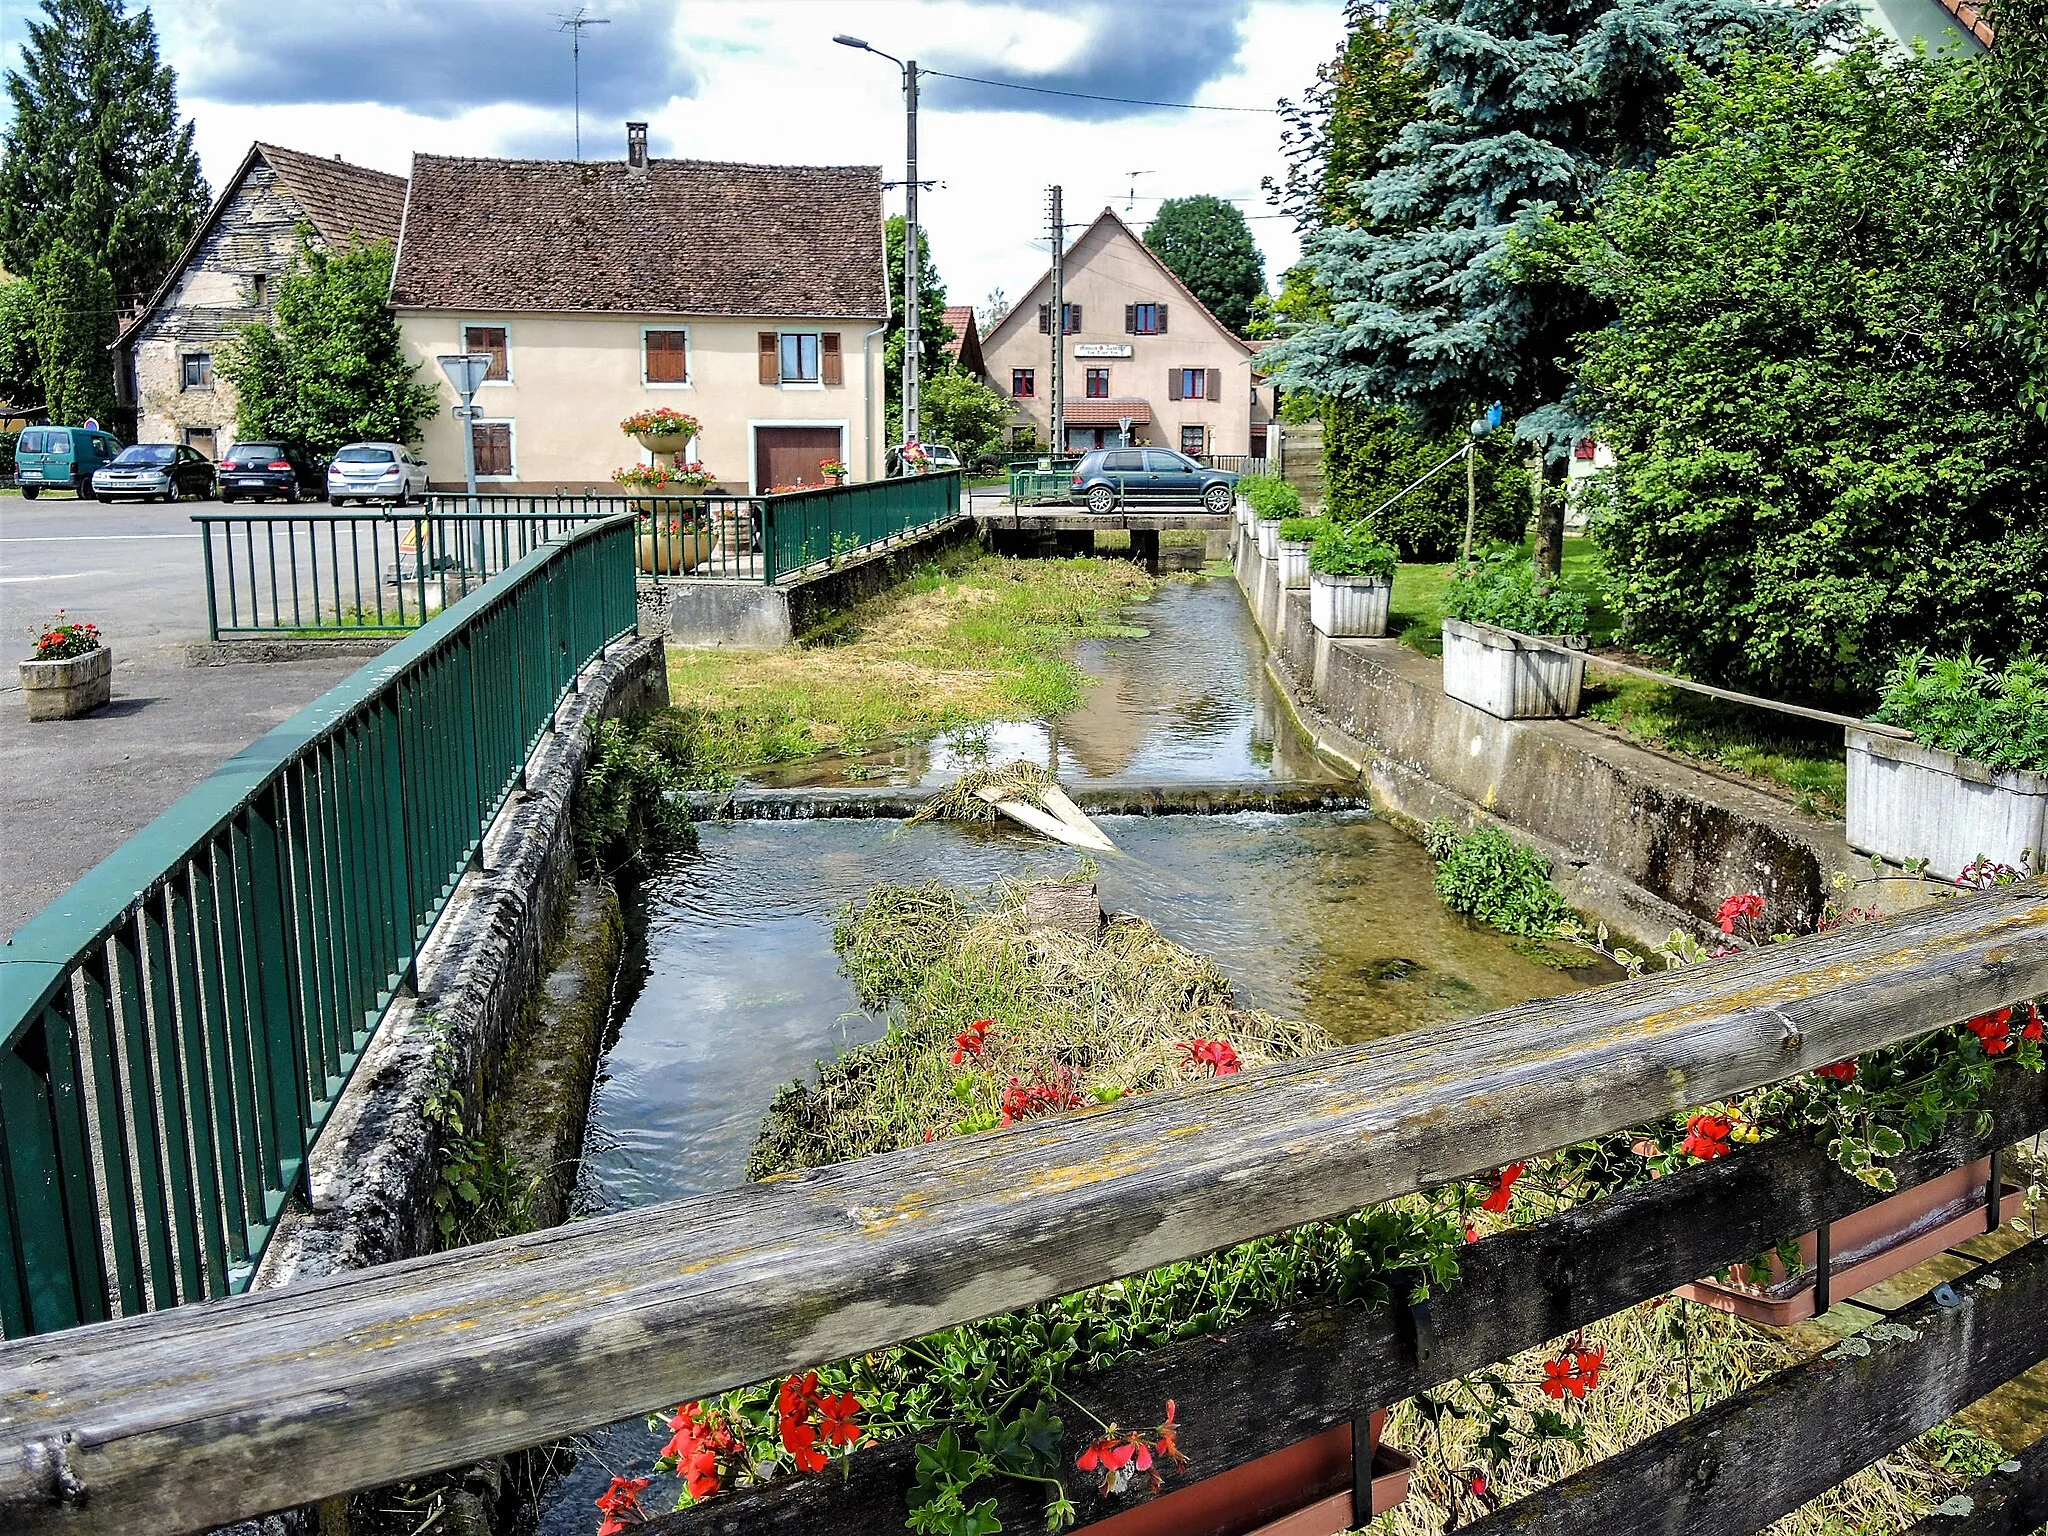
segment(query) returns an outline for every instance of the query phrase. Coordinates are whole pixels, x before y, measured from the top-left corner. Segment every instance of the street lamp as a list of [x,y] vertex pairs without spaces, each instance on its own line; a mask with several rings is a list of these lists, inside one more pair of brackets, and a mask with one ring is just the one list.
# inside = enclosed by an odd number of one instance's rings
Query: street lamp
[[[472,401],[494,362],[493,355],[485,351],[438,355],[437,363],[462,401],[452,412],[462,424],[466,496],[465,510],[472,514],[478,512],[473,423],[482,411]],[[475,525],[477,576],[483,576],[485,554],[481,521]]]
[[902,72],[907,124],[906,179],[906,234],[904,260],[905,346],[902,369],[903,433],[905,441],[918,441],[920,420],[919,271],[917,138],[918,66],[915,60],[904,61],[871,46],[864,40],[841,33],[833,38],[834,43],[867,52],[897,64]]

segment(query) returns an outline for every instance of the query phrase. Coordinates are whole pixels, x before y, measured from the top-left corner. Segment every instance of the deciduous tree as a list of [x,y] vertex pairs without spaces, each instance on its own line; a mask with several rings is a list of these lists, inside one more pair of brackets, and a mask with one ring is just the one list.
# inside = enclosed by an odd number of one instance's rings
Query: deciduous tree
[[1014,408],[1010,400],[957,368],[948,367],[924,380],[922,394],[923,430],[925,441],[949,444],[965,458],[999,449]]
[[[885,394],[886,436],[891,443],[902,440],[902,368],[906,335],[903,283],[906,223],[902,215],[893,215],[885,223],[885,245],[892,314],[885,342]],[[948,365],[947,345],[955,336],[945,319],[946,291],[932,259],[928,231],[919,228],[919,355],[921,379],[930,379]]]
[[1231,332],[1242,335],[1251,319],[1253,302],[1265,292],[1264,263],[1242,212],[1233,204],[1207,194],[1165,200],[1143,234],[1144,242]]
[[1989,98],[1980,133],[1978,194],[1985,217],[1987,262],[1980,291],[1983,313],[1991,333],[2012,349],[2022,371],[2026,403],[2043,419],[2048,421],[2048,0],[1997,0],[1992,12],[1997,43],[1982,62]]

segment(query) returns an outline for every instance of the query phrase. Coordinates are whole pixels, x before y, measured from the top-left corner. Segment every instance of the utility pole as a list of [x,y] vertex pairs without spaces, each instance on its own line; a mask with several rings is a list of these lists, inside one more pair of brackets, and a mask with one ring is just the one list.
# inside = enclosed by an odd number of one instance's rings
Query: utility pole
[[587,6],[579,6],[573,15],[557,15],[560,30],[570,30],[572,34],[572,94],[574,117],[575,158],[580,162],[580,31],[589,26],[610,24],[609,19],[588,17]]
[[1052,258],[1051,263],[1052,299],[1049,329],[1051,333],[1050,399],[1050,452],[1056,456],[1065,453],[1063,361],[1064,357],[1064,231],[1062,211],[1062,186],[1054,185],[1048,189],[1048,211]]
[[905,346],[902,381],[903,433],[906,442],[920,441],[920,249],[918,213],[917,119],[918,105],[918,64],[911,59],[903,65],[907,125],[905,267]]

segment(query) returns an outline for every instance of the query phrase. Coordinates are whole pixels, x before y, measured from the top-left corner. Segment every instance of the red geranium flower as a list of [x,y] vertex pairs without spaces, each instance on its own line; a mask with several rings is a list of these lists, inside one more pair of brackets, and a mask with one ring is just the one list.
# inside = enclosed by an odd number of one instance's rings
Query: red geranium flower
[[639,1494],[650,1485],[651,1480],[646,1478],[630,1479],[615,1475],[605,1493],[601,1495],[593,1502],[607,1516],[599,1528],[600,1536],[614,1536],[625,1529],[625,1519],[629,1514],[637,1521],[646,1517],[639,1503]]
[[857,1420],[863,1407],[851,1393],[839,1393],[824,1398],[819,1405],[822,1435],[831,1445],[850,1446],[860,1439],[861,1430]]
[[1846,1083],[1854,1080],[1858,1069],[1856,1060],[1851,1058],[1814,1069],[1815,1076]]
[[1188,1065],[1207,1066],[1213,1076],[1235,1075],[1242,1070],[1241,1062],[1233,1046],[1225,1041],[1199,1038],[1181,1043],[1180,1048],[1186,1055]]
[[955,1049],[950,1057],[953,1065],[961,1065],[971,1056],[978,1059],[986,1045],[987,1036],[994,1023],[993,1019],[984,1018],[974,1021],[966,1030],[955,1036]]
[[1604,1366],[1604,1346],[1589,1347],[1576,1337],[1557,1358],[1544,1363],[1545,1378],[1540,1390],[1560,1402],[1567,1394],[1580,1401],[1597,1386]]
[[1993,1057],[2002,1054],[2010,1047],[2010,1022],[2014,1009],[2008,1007],[1979,1015],[1966,1021],[1964,1026],[1977,1036],[1986,1054]]
[[2027,1018],[2022,1028],[2022,1039],[2028,1041],[2041,1040],[2048,1028],[2039,1009],[2035,1004],[2030,1003],[2026,1005]]
[[1517,1161],[1500,1170],[1494,1175],[1495,1187],[1482,1202],[1482,1209],[1496,1213],[1506,1212],[1510,1204],[1512,1187],[1526,1169],[1526,1162]]
[[1731,1117],[1721,1114],[1704,1113],[1694,1115],[1688,1119],[1688,1133],[1682,1144],[1681,1151],[1700,1160],[1709,1160],[1726,1154],[1731,1150],[1729,1139],[1733,1126]]
[[1724,934],[1733,935],[1739,922],[1761,918],[1765,910],[1765,899],[1758,893],[1740,893],[1729,897],[1722,904],[1717,914],[1718,925]]

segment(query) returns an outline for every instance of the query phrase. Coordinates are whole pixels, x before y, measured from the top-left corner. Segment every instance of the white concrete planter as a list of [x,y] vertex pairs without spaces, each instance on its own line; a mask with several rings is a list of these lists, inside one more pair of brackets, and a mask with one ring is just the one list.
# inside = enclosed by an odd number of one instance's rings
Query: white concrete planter
[[1235,500],[1234,509],[1237,523],[1243,527],[1250,527],[1255,521],[1254,511],[1250,502],[1240,496]]
[[[1584,660],[1526,646],[1513,633],[1496,627],[1446,618],[1442,626],[1444,692],[1450,697],[1475,706],[1501,719],[1569,718],[1578,712],[1584,673]],[[1571,637],[1545,637],[1572,644],[1582,643]]]
[[1309,564],[1311,545],[1308,541],[1283,541],[1277,543],[1283,590],[1298,590],[1307,588],[1310,583]]
[[79,717],[110,702],[112,661],[112,650],[104,645],[91,652],[64,660],[21,661],[19,669],[29,721],[41,721]]
[[2048,839],[2048,775],[2025,770],[1997,771],[1975,760],[1916,742],[1851,729],[1847,731],[1847,840],[1853,848],[1899,863],[1922,858],[1932,874],[1951,880],[1980,855],[2016,867],[2025,851],[2032,850],[2034,868],[2040,869]]
[[1277,519],[1262,519],[1255,522],[1255,526],[1260,556],[1268,560],[1278,559],[1278,532],[1281,522]]
[[1333,638],[1378,638],[1387,635],[1392,581],[1382,578],[1334,576],[1311,570],[1309,581],[1311,623],[1318,632]]

